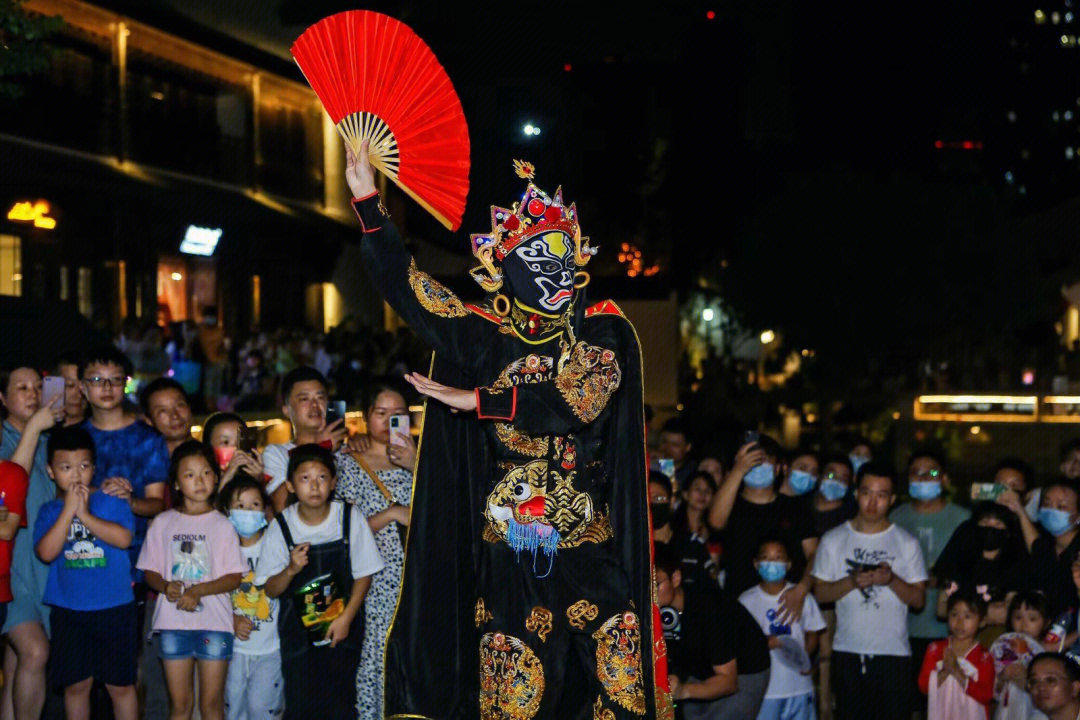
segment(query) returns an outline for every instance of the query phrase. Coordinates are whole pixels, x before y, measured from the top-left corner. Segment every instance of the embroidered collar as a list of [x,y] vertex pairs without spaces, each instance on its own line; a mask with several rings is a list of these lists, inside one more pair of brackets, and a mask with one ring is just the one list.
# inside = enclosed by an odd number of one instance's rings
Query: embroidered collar
[[523,341],[530,344],[541,344],[558,337],[562,334],[569,319],[568,312],[561,315],[552,315],[538,311],[521,304],[515,300],[512,304],[509,319],[510,326],[514,334]]

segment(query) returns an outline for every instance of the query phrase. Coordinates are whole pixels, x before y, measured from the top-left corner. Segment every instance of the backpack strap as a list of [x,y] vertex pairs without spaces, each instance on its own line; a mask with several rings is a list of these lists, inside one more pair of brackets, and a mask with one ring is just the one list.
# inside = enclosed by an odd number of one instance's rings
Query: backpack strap
[[350,536],[351,517],[353,508],[353,505],[342,501],[342,540],[346,550],[346,554],[348,555]]
[[289,554],[295,546],[295,543],[284,517],[284,511],[276,516],[275,520],[279,525],[281,531]]

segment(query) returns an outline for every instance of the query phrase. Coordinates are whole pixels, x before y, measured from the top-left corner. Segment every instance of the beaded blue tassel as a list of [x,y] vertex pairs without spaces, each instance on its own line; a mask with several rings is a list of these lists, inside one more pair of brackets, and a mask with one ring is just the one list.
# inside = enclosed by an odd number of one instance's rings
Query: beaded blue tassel
[[510,517],[508,524],[506,540],[508,545],[518,553],[526,551],[532,554],[534,569],[538,551],[542,551],[544,555],[551,559],[548,571],[541,578],[546,577],[550,574],[561,537],[559,533],[554,527],[541,523],[522,524]]

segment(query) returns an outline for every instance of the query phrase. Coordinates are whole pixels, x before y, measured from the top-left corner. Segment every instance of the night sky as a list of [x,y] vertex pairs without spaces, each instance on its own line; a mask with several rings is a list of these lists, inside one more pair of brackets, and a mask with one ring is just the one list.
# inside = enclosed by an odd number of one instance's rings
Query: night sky
[[[432,46],[457,86],[473,131],[472,189],[463,231],[452,239],[421,223],[415,229],[450,247],[463,248],[465,233],[483,230],[489,203],[509,203],[517,185],[508,170],[509,157],[525,156],[537,163],[541,184],[561,182],[580,207],[586,231],[606,250],[615,251],[615,240],[631,239],[664,265],[666,284],[683,290],[704,284],[718,291],[750,327],[778,327],[793,341],[844,356],[920,352],[994,336],[1011,338],[1048,328],[1060,310],[1055,288],[1075,269],[1070,252],[1072,232],[1058,217],[1031,220],[999,180],[1008,161],[1002,121],[1022,82],[1008,42],[1031,21],[1027,3],[999,4],[802,3],[791,0],[626,4],[612,11],[607,4],[578,2],[456,4],[417,0],[366,5],[408,23]],[[357,7],[343,0],[107,0],[101,3],[163,27],[193,23],[217,30],[273,56],[288,73],[288,45],[306,26],[333,12]],[[979,141],[983,149],[970,152],[934,150],[934,141]],[[527,146],[518,129],[525,118],[546,127],[539,141]],[[498,119],[488,118],[493,96]]]

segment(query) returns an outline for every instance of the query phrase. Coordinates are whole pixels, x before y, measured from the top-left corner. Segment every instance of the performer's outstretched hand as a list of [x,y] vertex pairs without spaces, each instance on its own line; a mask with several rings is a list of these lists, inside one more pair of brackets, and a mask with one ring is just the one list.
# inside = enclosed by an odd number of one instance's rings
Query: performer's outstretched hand
[[347,145],[346,148],[346,179],[354,198],[366,197],[375,192],[374,171],[368,156],[368,140],[361,143],[359,159]]
[[429,378],[418,373],[408,373],[404,377],[419,393],[437,400],[445,404],[454,410],[465,411],[472,411],[477,408],[475,391],[448,387],[434,381]]

